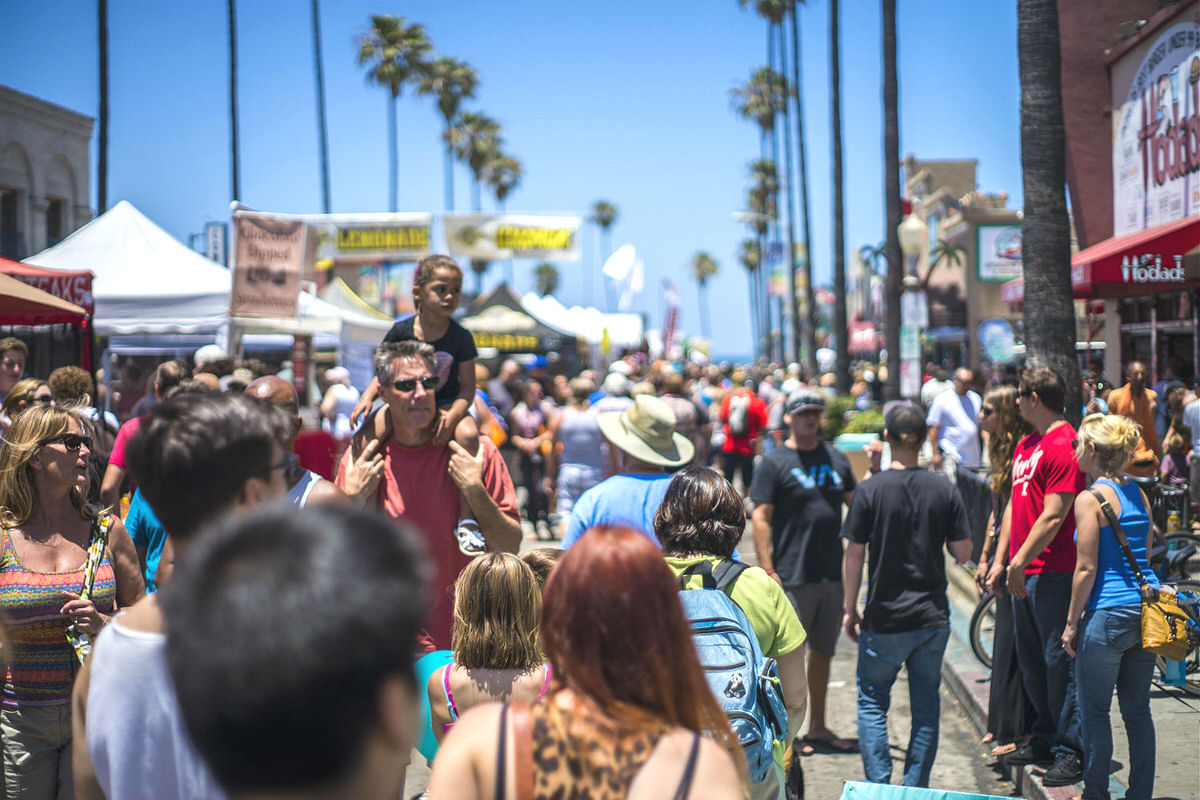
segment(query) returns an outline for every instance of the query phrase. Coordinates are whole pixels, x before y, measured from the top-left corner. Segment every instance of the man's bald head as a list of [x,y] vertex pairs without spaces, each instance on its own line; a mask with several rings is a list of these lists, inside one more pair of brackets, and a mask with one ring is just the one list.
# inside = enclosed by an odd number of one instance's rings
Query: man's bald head
[[297,392],[291,383],[277,376],[270,375],[258,378],[251,382],[244,391],[247,395],[266,401],[279,408],[290,416],[297,416],[299,412],[299,402]]

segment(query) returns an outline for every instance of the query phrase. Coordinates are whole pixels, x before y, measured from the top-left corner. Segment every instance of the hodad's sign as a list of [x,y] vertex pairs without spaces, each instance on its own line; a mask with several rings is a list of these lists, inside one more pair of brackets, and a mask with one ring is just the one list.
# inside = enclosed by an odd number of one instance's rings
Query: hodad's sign
[[1163,267],[1161,254],[1144,254],[1139,256],[1131,256],[1127,255],[1122,258],[1120,269],[1122,280],[1127,283],[1171,283],[1181,283],[1186,280],[1182,255],[1173,255],[1174,266]]
[[471,259],[533,258],[554,261],[576,262],[581,256],[579,237],[582,219],[576,216],[455,214],[448,214],[444,218],[447,245],[451,255]]

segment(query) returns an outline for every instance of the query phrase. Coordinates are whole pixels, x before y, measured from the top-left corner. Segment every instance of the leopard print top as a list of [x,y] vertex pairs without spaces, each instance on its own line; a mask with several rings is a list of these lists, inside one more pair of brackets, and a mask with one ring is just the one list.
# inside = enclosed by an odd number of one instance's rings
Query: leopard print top
[[553,700],[531,707],[532,754],[534,778],[534,797],[538,800],[624,800],[631,784],[654,750],[659,738],[670,729],[665,723],[652,722],[650,728],[618,723],[592,711],[588,706],[581,704],[570,710],[563,709]]

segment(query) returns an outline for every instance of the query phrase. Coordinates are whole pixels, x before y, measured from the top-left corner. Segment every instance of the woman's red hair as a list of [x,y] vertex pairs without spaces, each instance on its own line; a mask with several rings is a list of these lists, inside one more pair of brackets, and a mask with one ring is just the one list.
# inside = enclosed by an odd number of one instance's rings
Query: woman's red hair
[[590,529],[561,557],[543,591],[542,635],[557,678],[568,687],[592,701],[609,717],[634,722],[650,717],[697,732],[708,732],[741,763],[741,749],[706,681],[678,597],[678,584],[657,547],[644,535],[629,528],[603,526]]

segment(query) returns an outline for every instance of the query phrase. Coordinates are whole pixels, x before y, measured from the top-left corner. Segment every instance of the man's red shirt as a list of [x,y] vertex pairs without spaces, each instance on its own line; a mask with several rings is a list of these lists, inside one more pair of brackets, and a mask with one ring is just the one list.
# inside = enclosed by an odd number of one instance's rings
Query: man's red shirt
[[[727,394],[721,402],[720,413],[725,438],[722,448],[722,452],[749,455],[755,454],[755,444],[758,434],[767,424],[768,416],[765,402],[749,389],[743,387]],[[736,437],[732,435],[729,424],[730,406],[735,397],[748,397],[747,422],[748,435]]]
[[1025,575],[1036,575],[1043,571],[1074,572],[1076,559],[1073,497],[1085,488],[1085,475],[1080,471],[1073,443],[1077,433],[1069,423],[1063,422],[1043,435],[1037,432],[1028,435],[1019,442],[1013,456],[1012,480],[1010,557],[1015,556],[1029,535],[1034,524],[1044,510],[1046,494],[1070,493],[1072,497],[1065,517],[1057,533],[1046,549],[1032,560],[1025,570]]

